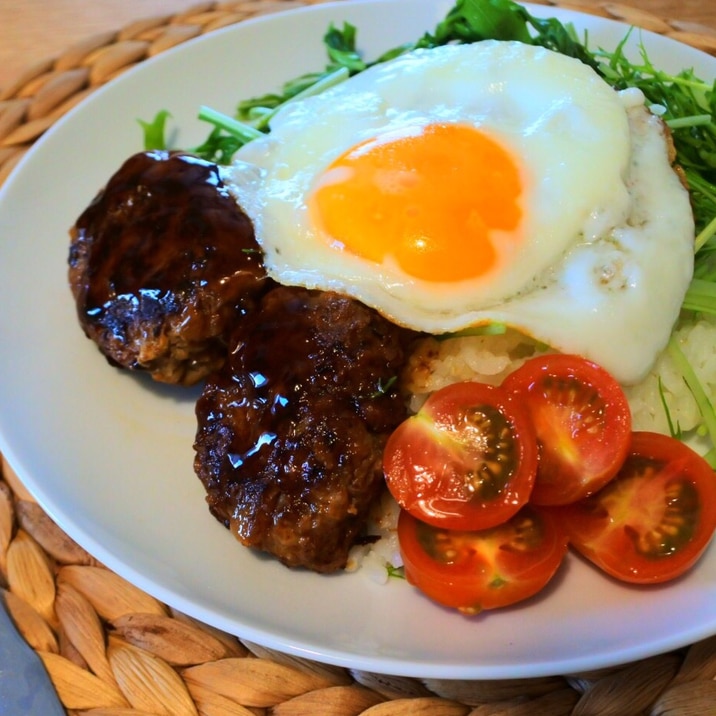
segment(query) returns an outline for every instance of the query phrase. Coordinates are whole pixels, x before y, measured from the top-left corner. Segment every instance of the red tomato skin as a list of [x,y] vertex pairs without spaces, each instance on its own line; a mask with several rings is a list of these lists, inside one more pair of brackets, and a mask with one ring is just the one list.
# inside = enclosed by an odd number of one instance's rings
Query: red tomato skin
[[[437,527],[460,530],[481,530],[505,522],[527,503],[532,491],[537,468],[537,445],[535,433],[527,412],[511,395],[496,386],[467,381],[450,385],[432,394],[418,413],[404,421],[389,437],[384,452],[383,465],[387,486],[399,505],[418,519]],[[470,460],[480,451],[468,442],[462,442],[450,431],[456,417],[480,405],[494,406],[506,417],[514,440],[514,453],[509,460],[515,463],[514,474],[499,492],[485,499],[467,489],[465,476],[474,463]]]
[[[678,578],[694,566],[708,546],[716,529],[716,475],[707,461],[681,441],[662,434],[647,432],[634,432],[625,464],[619,474],[601,491],[579,502],[557,509],[572,546],[588,560],[609,575],[621,581],[636,584],[658,584]],[[665,487],[677,486],[681,483],[698,498],[698,516],[694,523],[694,529],[687,542],[664,556],[649,556],[637,548],[636,536],[640,522],[636,513],[641,506],[645,512],[667,502]],[[643,458],[663,467],[660,473],[649,479],[643,478],[641,488],[630,493],[636,496],[631,505],[619,495],[628,495],[629,481],[634,473],[633,464]]]
[[[437,560],[427,553],[417,535],[422,524],[406,511],[401,511],[398,526],[399,539],[406,579],[426,596],[440,605],[458,610],[467,615],[511,605],[531,598],[543,589],[556,573],[562,563],[567,550],[567,538],[558,521],[550,511],[528,505],[506,523],[490,529],[476,532],[447,531],[425,525],[423,529],[452,536],[462,544],[461,556],[452,563]],[[525,518],[537,520],[539,527],[539,542],[531,549],[521,552],[508,548],[509,537],[514,536],[514,527]]]
[[[615,476],[627,454],[631,437],[631,415],[629,403],[619,383],[605,370],[596,364],[579,356],[567,354],[546,354],[529,360],[506,377],[503,383],[504,388],[524,400],[534,422],[540,453],[536,480],[531,498],[533,505],[562,505],[572,503],[598,491]],[[581,425],[579,413],[557,404],[551,396],[550,383],[568,380],[584,386],[591,398],[598,396],[602,403],[596,402],[600,409],[593,411],[586,405],[583,412],[591,422]]]

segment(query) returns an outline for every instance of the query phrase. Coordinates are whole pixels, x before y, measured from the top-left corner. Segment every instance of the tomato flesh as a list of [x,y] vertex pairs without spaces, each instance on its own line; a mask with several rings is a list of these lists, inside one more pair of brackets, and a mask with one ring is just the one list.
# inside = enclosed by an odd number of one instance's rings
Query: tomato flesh
[[688,570],[699,558],[709,543],[716,528],[716,474],[705,460],[681,441],[661,434],[646,432],[634,432],[625,462],[616,477],[599,492],[577,503],[561,508],[564,526],[575,549],[608,574],[623,581],[642,584],[658,583],[674,579]]
[[417,414],[404,421],[389,438],[384,453],[383,466],[388,488],[400,506],[424,522],[447,529],[480,530],[505,522],[526,503],[531,493],[537,469],[537,446],[535,434],[527,413],[510,394],[498,387],[474,382],[463,382],[448,386],[432,394]]
[[471,614],[516,603],[533,596],[543,589],[559,568],[567,549],[567,537],[552,514],[527,505],[504,524],[482,531],[454,531],[437,528],[417,520],[406,511],[402,511],[398,523],[398,536],[407,580],[435,602]]
[[620,385],[610,374],[597,365],[578,356],[559,354],[550,354],[530,359],[506,378],[502,386],[524,400],[533,420],[539,445],[539,461],[536,481],[531,499],[534,504],[559,505],[571,503],[599,490],[616,474],[626,456],[631,435],[631,415],[628,402]]

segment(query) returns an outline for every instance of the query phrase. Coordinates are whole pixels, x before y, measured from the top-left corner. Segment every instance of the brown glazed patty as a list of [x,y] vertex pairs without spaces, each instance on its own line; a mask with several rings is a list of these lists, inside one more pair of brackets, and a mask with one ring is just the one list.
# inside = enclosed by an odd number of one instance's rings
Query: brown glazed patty
[[243,544],[271,553],[288,566],[328,572],[344,568],[351,547],[365,525],[370,506],[383,489],[382,452],[387,436],[407,414],[395,380],[404,364],[414,333],[393,325],[370,308],[339,294],[278,286],[265,295],[259,309],[243,320],[232,337],[230,356],[223,368],[208,379],[196,407],[198,426],[195,444],[195,469],[206,489],[209,509]]
[[82,328],[112,364],[130,369],[147,371],[159,382],[193,384],[223,363],[226,353],[226,338],[239,316],[248,311],[268,283],[251,222],[223,185],[217,165],[187,154],[156,151],[135,154],[123,164],[72,226],[69,259],[69,279]]

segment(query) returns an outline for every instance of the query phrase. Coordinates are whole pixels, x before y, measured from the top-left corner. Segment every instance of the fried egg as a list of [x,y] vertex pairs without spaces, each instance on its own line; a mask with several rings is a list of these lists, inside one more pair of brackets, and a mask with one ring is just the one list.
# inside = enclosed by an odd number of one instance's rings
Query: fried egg
[[639,90],[614,91],[586,64],[545,49],[515,42],[487,41],[415,51],[373,67],[320,95],[286,104],[271,120],[271,133],[246,145],[238,152],[226,178],[240,205],[252,219],[269,275],[280,283],[341,292],[364,302],[398,324],[436,335],[496,323],[508,325],[563,352],[579,353],[602,365],[623,383],[640,381],[667,342],[692,274],[694,226],[689,197],[669,162],[664,124],[650,113]]

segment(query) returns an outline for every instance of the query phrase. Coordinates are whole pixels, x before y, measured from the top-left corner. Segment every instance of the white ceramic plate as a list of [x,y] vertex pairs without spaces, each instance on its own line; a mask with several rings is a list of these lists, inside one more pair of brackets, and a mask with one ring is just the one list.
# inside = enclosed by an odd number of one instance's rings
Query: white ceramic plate
[[[436,607],[399,579],[381,587],[360,573],[328,577],[292,572],[241,547],[207,511],[202,487],[192,471],[195,391],[162,388],[109,367],[78,327],[66,278],[67,230],[98,189],[128,155],[142,148],[137,118],[150,119],[160,108],[168,108],[181,130],[179,145],[190,146],[204,137],[207,127],[194,119],[200,103],[231,113],[237,100],[269,91],[301,72],[324,67],[322,35],[330,22],[350,21],[359,28],[359,42],[368,57],[432,29],[452,5],[446,0],[351,0],[249,21],[191,42],[150,60],[98,91],[40,140],[0,192],[0,449],[42,505],[61,527],[105,564],[156,597],[204,621],[250,640],[297,655],[365,670],[420,677],[479,678],[526,677],[569,672],[629,661],[674,648],[716,633],[716,546],[686,578],[665,588],[639,589],[618,585],[571,557],[547,593],[522,606],[469,619]],[[643,34],[652,58],[669,71],[693,66],[706,80],[716,76],[716,60],[657,36]],[[569,12],[533,7],[535,15],[553,14],[588,29],[592,46],[614,47],[627,30],[619,24]]]

